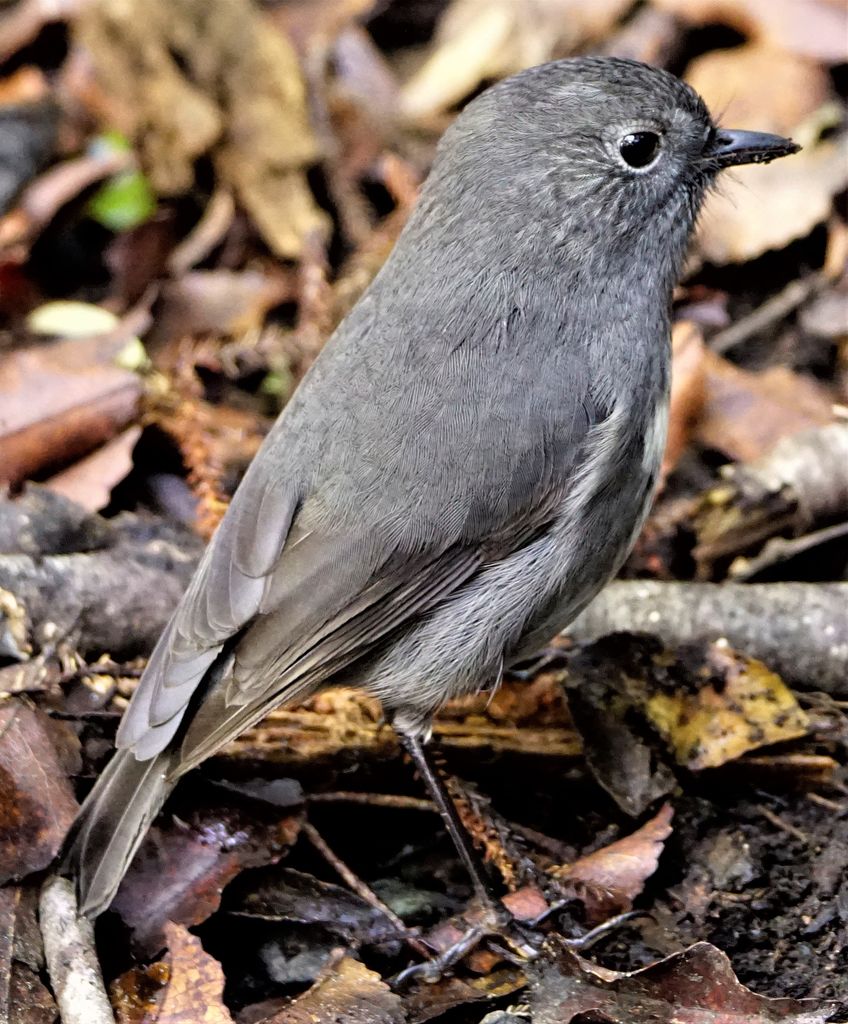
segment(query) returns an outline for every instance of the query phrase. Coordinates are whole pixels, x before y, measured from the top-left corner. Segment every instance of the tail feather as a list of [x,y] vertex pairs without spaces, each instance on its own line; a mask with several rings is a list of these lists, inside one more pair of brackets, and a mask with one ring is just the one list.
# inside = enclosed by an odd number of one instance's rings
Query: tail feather
[[117,891],[121,880],[149,827],[174,785],[169,776],[177,755],[173,750],[167,749],[147,761],[138,761],[131,750],[119,750],[109,763],[85,801],[74,825],[65,841],[60,870],[75,879],[79,911],[89,917],[95,917],[108,907]]

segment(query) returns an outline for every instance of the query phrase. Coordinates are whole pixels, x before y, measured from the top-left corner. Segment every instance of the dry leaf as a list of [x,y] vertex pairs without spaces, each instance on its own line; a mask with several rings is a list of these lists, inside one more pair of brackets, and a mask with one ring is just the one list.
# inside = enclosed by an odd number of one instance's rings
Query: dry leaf
[[164,928],[169,952],[167,959],[170,970],[168,983],[162,995],[158,1013],[149,1024],[220,1024],[233,1024],[233,1019],[223,1003],[224,974],[219,963],[204,951],[200,941],[180,925],[169,923]]
[[661,749],[654,749],[645,730],[635,728],[634,723],[656,656],[666,660],[669,655],[647,637],[605,635],[601,639],[571,655],[566,682],[569,706],[576,726],[583,740],[586,763],[596,780],[626,813],[634,817],[642,814],[660,798],[672,792],[676,785],[675,775],[663,759]]
[[776,366],[757,372],[743,369],[707,350],[703,357],[703,371],[705,375],[705,397],[700,417],[695,427],[695,435],[700,444],[721,452],[730,459],[748,462],[760,457],[770,450],[783,438],[830,423],[834,418],[832,398],[822,385],[783,366]]
[[151,348],[168,341],[180,341],[185,337],[209,332],[218,335],[234,335],[260,327],[270,309],[294,296],[294,279],[279,268],[268,267],[235,272],[222,269],[193,271],[163,285],[160,310],[147,340]]
[[560,940],[551,943],[542,959],[531,968],[531,1011],[534,1024],[571,1024],[577,1020],[611,1024],[655,1024],[672,1021],[676,1024],[824,1024],[836,1008],[836,1004],[823,1004],[813,1000],[771,999],[757,995],[739,982],[726,955],[710,944],[701,942],[638,971],[621,973],[605,969],[576,956]]
[[826,62],[839,63],[844,62],[848,35],[848,10],[842,0],[651,0],[654,6],[677,16],[689,23],[701,25],[724,24],[778,48]]
[[170,971],[167,963],[162,960],[143,967],[134,967],[110,983],[109,988],[109,996],[116,1018],[117,1024],[155,1024],[163,991],[168,983]]
[[264,1024],[405,1024],[406,1019],[401,998],[392,992],[376,972],[370,970],[357,960],[346,957],[325,971],[324,975],[305,993],[288,1006],[267,1020]]
[[700,414],[704,399],[705,373],[704,369],[705,349],[702,333],[696,324],[689,321],[680,321],[674,325],[672,333],[672,349],[673,363],[668,435],[661,471],[661,481],[665,479],[674,468],[687,447],[692,429]]
[[695,693],[680,689],[670,692],[656,692],[648,697],[645,706],[646,716],[672,748],[679,764],[694,770],[719,766],[753,749],[805,735],[809,727],[809,719],[779,676],[759,661],[741,656],[718,644],[712,647],[706,670],[714,669],[717,674]]
[[16,886],[5,886],[0,889],[0,1023],[5,1024],[53,1024],[57,1013],[55,1001],[37,976],[43,965],[43,953],[36,915],[37,902],[34,889],[26,890]]
[[725,175],[719,190],[708,199],[697,241],[699,251],[703,258],[716,265],[752,260],[770,249],[778,249],[807,234],[831,215],[833,196],[848,187],[848,133],[803,149],[790,158],[764,166],[735,168],[732,173]]
[[263,921],[293,923],[299,925],[318,926],[335,945],[354,946],[377,946],[383,943],[397,941],[398,930],[382,911],[365,902],[361,897],[339,885],[321,880],[311,875],[283,866],[270,867],[255,876],[252,890],[229,905],[232,911]]
[[91,56],[102,88],[101,105],[108,120],[136,140],[154,187],[164,194],[180,194],[193,186],[195,161],[206,154],[212,157],[221,182],[230,185],[271,249],[280,257],[297,257],[306,233],[327,228],[327,217],[316,205],[303,170],[317,160],[318,152],[308,119],[305,87],[294,49],[281,33],[273,30],[249,0],[219,0],[212,6],[204,0],[150,0],[141,19],[134,5],[123,0],[96,0],[76,22],[77,41]]
[[0,884],[46,867],[54,858],[77,811],[77,804],[49,733],[50,724],[43,713],[24,701],[9,698],[0,705],[0,831]]
[[695,59],[686,69],[686,79],[706,101],[710,110],[729,128],[763,131],[791,136],[802,123],[831,98],[832,93],[829,75],[815,62],[760,43],[750,43],[729,49],[710,51]]
[[141,435],[141,427],[133,426],[89,455],[47,480],[45,486],[71,500],[88,511],[97,512],[109,505],[112,489],[125,478],[132,468],[134,448]]
[[138,375],[113,365],[116,346],[112,339],[65,339],[52,344],[11,351],[0,359],[0,481],[14,485],[49,467],[57,467],[83,455],[114,436],[136,417],[141,391]]
[[424,64],[401,91],[401,106],[407,118],[420,119],[448,109],[470,94],[486,80],[501,78],[527,67],[573,52],[576,48],[601,39],[632,5],[631,0],[599,0],[590,4],[576,0],[525,0],[524,4],[509,0],[454,0],[440,21],[434,48]]
[[149,955],[161,947],[169,923],[191,926],[200,924],[218,909],[224,887],[243,870],[275,863],[296,839],[301,824],[298,812],[285,813],[278,810],[269,815],[251,814],[224,806],[213,810],[193,809],[169,824],[154,825],[150,830],[120,887],[113,906],[132,930],[134,947]]
[[587,908],[589,921],[602,921],[614,914],[630,910],[634,899],[642,892],[645,882],[656,870],[665,841],[671,833],[673,810],[670,804],[665,804],[657,814],[634,833],[578,859],[572,864],[553,869],[551,873],[570,883],[582,883],[580,895]]

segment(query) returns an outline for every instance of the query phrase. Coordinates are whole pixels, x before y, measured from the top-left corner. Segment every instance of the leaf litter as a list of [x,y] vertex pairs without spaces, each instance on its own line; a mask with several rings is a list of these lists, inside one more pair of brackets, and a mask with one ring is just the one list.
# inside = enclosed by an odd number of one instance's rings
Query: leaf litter
[[[806,147],[798,158],[737,175],[711,203],[687,275],[675,296],[674,391],[661,497],[625,573],[551,649],[497,691],[450,705],[435,723],[449,784],[515,919],[538,932],[539,957],[526,961],[487,939],[435,984],[396,981],[407,965],[448,946],[477,921],[465,879],[374,701],[340,689],[272,714],[178,788],[98,929],[100,960],[119,1021],[353,1024],[507,1021],[817,1021],[846,1019],[846,635],[848,536],[842,451],[848,358],[843,304],[846,279],[844,13],[836,2],[549,0],[535,5],[354,0],[149,4],[143,17],[119,0],[48,6],[23,0],[0,14],[0,105],[18,154],[7,170],[0,234],[0,473],[13,495],[0,501],[0,761],[5,776],[0,1007],[21,1024],[56,1018],[35,924],[34,890],[91,778],[102,766],[143,662],[265,431],[333,329],[376,273],[407,218],[439,134],[460,104],[487,82],[536,61],[594,49],[656,61],[689,78],[733,126],[790,133]],[[602,929],[586,949],[568,946],[597,924]]]

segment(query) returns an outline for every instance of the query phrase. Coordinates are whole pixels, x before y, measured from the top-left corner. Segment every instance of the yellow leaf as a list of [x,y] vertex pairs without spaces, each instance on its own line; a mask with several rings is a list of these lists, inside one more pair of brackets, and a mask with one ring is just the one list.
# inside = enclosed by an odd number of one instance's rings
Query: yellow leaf
[[672,748],[678,763],[694,770],[722,765],[753,749],[804,735],[808,728],[808,719],[780,677],[757,660],[746,658],[717,646],[712,651],[712,661],[718,673],[696,692],[662,692],[653,694],[644,705],[648,718]]

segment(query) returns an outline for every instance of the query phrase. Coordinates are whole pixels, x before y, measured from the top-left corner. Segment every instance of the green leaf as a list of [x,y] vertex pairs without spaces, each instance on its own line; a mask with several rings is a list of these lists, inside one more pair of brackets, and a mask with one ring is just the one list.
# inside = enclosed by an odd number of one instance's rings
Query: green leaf
[[90,200],[87,209],[88,215],[97,222],[112,231],[118,233],[130,230],[149,220],[156,210],[156,199],[151,186],[144,174],[135,168],[117,174],[103,185]]

